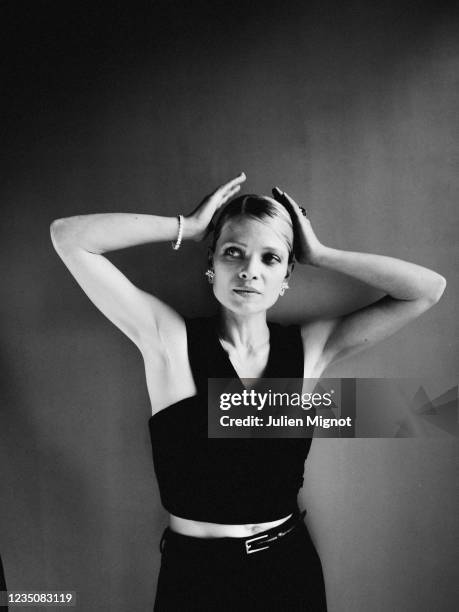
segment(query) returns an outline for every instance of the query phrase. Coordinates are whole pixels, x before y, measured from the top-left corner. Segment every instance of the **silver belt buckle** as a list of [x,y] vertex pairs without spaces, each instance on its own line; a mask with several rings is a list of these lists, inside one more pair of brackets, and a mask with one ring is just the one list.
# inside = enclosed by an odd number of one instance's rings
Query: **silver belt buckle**
[[251,543],[257,540],[263,539],[268,537],[268,534],[264,534],[262,535],[253,537],[246,540],[245,539],[245,543],[246,553],[249,554],[261,551],[269,548],[269,546],[265,546],[258,548],[254,548],[253,550],[250,546]]

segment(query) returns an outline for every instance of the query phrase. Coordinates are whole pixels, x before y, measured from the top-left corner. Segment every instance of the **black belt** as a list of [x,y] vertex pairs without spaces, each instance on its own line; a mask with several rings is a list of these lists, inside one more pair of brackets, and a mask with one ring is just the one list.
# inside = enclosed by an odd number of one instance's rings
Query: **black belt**
[[185,535],[172,531],[168,526],[164,531],[160,543],[160,551],[163,552],[164,547],[169,540],[178,547],[183,547],[183,551],[196,549],[198,551],[212,550],[217,548],[222,549],[226,548],[243,552],[247,555],[269,549],[270,547],[293,531],[299,525],[303,522],[306,514],[306,510],[301,511],[297,510],[291,517],[279,525],[250,537],[244,538],[237,537],[209,538],[204,538]]

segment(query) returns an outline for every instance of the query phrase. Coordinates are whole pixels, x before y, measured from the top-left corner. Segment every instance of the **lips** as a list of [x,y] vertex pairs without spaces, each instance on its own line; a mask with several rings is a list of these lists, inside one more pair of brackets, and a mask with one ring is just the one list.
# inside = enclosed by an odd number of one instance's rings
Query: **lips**
[[233,289],[234,292],[239,293],[247,293],[260,294],[260,292],[252,287],[237,287]]

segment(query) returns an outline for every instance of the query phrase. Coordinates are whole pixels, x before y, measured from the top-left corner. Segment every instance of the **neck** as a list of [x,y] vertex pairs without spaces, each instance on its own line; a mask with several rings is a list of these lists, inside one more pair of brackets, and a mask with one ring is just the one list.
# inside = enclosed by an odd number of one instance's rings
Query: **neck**
[[257,313],[252,315],[239,315],[225,309],[222,309],[217,319],[218,323],[217,326],[218,334],[221,340],[236,349],[242,349],[252,351],[256,351],[269,343],[269,338],[270,334],[266,319],[266,312]]

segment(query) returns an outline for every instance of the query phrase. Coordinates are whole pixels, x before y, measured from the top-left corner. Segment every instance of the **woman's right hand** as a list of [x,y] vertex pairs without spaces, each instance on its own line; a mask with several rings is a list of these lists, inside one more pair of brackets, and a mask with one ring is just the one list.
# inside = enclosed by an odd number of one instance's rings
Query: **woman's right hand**
[[246,176],[243,171],[240,175],[228,182],[220,186],[213,192],[204,198],[192,213],[186,216],[184,223],[188,224],[192,227],[190,238],[196,241],[203,241],[214,227],[212,221],[217,211],[232,197],[240,190],[240,186],[246,180]]

